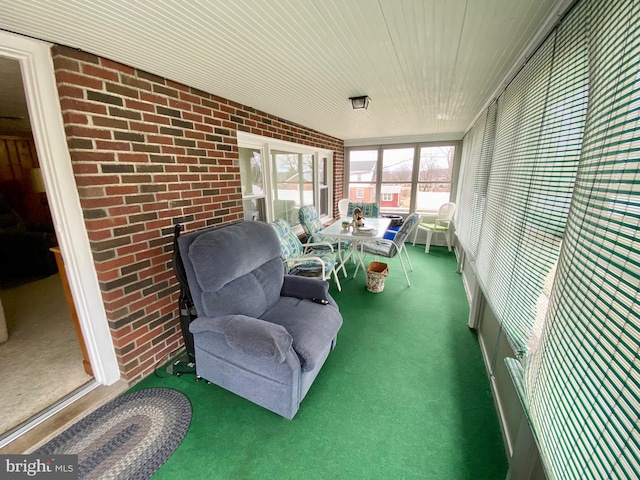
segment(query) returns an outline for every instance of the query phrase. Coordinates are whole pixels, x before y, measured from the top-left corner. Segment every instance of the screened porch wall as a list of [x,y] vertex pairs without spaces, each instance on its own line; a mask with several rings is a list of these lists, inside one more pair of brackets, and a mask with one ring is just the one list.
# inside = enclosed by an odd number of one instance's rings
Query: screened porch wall
[[480,154],[487,145],[491,111],[485,112],[464,139],[461,193],[457,226],[462,272],[474,316],[469,323],[476,327],[509,452],[514,454],[511,472],[527,463],[517,456],[525,451],[518,448],[528,431],[533,446],[524,452],[530,456],[540,452],[540,461],[526,464],[526,478],[625,478],[640,476],[638,415],[640,408],[640,212],[640,66],[640,2],[636,1],[578,0],[497,101],[495,147],[488,166]]

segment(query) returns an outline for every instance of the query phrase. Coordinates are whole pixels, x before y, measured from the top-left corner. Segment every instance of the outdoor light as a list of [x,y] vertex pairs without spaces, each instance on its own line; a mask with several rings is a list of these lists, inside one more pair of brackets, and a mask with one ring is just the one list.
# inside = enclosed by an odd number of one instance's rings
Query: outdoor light
[[366,110],[369,104],[370,98],[367,96],[360,96],[356,97],[350,97],[349,100],[351,101],[353,109],[364,109]]

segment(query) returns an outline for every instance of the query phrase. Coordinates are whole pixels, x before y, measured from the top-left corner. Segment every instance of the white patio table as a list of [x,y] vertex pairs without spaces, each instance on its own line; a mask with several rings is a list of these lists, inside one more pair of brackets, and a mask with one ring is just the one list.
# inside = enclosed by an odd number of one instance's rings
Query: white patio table
[[358,264],[354,273],[354,279],[357,274],[360,266],[366,271],[364,264],[362,252],[358,249],[358,243],[365,241],[378,240],[383,238],[391,223],[391,219],[382,217],[372,218],[366,218],[364,221],[364,228],[373,228],[374,232],[370,234],[357,234],[352,227],[346,230],[342,228],[342,222],[345,221],[351,222],[352,218],[343,217],[325,228],[319,232],[322,237],[330,237],[352,241],[352,248],[348,254],[341,259],[342,261],[336,270],[344,269],[346,263],[355,253]]

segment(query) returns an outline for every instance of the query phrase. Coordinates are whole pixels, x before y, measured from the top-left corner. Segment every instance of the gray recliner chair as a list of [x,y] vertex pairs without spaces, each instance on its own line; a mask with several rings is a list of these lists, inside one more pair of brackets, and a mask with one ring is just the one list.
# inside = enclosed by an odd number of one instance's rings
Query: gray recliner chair
[[245,221],[179,236],[178,242],[191,294],[198,316],[188,327],[194,338],[197,374],[215,384],[241,396],[288,419],[292,419],[329,354],[335,346],[342,319],[336,303],[328,293],[329,283],[318,279],[285,275],[280,254],[280,243],[274,230],[269,224],[255,221]]

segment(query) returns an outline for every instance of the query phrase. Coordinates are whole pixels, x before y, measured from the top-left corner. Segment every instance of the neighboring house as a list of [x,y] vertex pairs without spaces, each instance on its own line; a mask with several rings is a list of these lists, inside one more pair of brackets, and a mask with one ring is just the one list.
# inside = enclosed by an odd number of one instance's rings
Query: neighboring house
[[383,209],[386,207],[391,208],[395,208],[400,207],[400,195],[402,187],[401,185],[391,185],[381,184],[380,208]]

